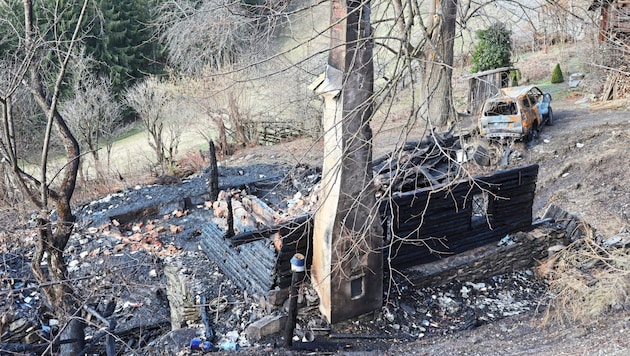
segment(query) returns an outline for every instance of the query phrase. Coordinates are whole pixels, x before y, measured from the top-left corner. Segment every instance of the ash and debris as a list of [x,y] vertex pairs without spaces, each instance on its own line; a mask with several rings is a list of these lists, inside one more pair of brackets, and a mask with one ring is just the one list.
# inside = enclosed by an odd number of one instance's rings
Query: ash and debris
[[[286,313],[287,305],[274,306],[262,296],[249,294],[241,290],[198,248],[199,224],[215,219],[206,201],[207,178],[206,173],[183,180],[180,184],[134,187],[77,208],[78,228],[67,246],[68,268],[78,295],[97,311],[114,301],[113,318],[117,321],[116,333],[122,342],[116,344],[122,354],[194,354],[199,352],[190,350],[190,339],[204,336],[205,326],[199,318],[188,320],[182,329],[171,331],[164,266],[177,265],[190,280],[197,304],[203,296],[209,303],[209,321],[215,335],[214,344],[232,340],[241,346],[240,353],[285,352],[280,332],[254,341],[248,335],[247,326],[265,316]],[[299,310],[294,340],[295,349],[305,352],[373,351],[382,354],[392,345],[473,328],[498,319],[535,310],[546,284],[528,269],[475,281],[456,281],[440,286],[414,288],[400,273],[387,281],[382,311],[330,326],[319,312],[317,295],[307,282],[300,288]],[[54,337],[59,327],[56,320],[41,303],[42,297],[30,275],[28,264],[30,255],[17,253],[4,253],[5,262],[0,273],[0,283],[6,296],[0,304],[2,314],[2,342],[37,343]],[[311,194],[319,178],[319,170],[307,166],[287,167],[263,165],[245,167],[220,167],[221,189],[237,189],[256,195],[275,210],[284,215]],[[96,336],[104,326],[96,319],[88,319],[87,338]],[[102,354],[104,349],[101,341],[94,341],[94,352]],[[132,215],[138,211],[151,214],[139,216]],[[128,221],[116,221],[130,213]]]

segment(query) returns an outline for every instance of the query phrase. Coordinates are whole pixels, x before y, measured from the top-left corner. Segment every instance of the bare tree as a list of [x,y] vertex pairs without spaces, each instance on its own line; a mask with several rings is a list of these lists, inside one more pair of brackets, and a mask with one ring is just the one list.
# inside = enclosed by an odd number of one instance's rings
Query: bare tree
[[245,146],[257,143],[257,136],[255,118],[260,115],[261,110],[255,111],[252,101],[256,91],[244,80],[248,77],[242,71],[226,74],[215,74],[215,69],[207,68],[202,77],[198,78],[191,78],[182,84],[183,93],[186,97],[190,106],[194,107],[197,112],[198,121],[206,123],[198,132],[208,141],[215,136],[218,152],[223,156],[231,154],[233,145]]
[[[39,149],[36,143],[42,141],[45,124],[45,119],[34,101],[28,89],[16,82],[15,75],[22,76],[24,67],[12,60],[6,59],[0,62],[0,67],[5,68],[0,73],[0,106],[2,110],[0,116],[3,120],[9,120],[9,124],[1,128],[2,138],[1,142],[7,142],[6,135],[10,136],[13,143],[12,149],[24,162],[32,162],[35,158]],[[2,178],[0,185],[2,192],[2,200],[13,206],[28,200],[22,193],[8,165],[2,165]]]
[[125,101],[138,115],[147,133],[149,144],[155,153],[158,165],[164,170],[173,164],[185,125],[178,109],[181,102],[178,98],[176,85],[172,82],[162,81],[155,77],[151,77],[136,84],[125,93]]
[[270,0],[261,2],[257,5],[248,5],[243,2],[235,1],[206,0],[202,1],[180,0],[169,0],[162,2],[158,9],[160,15],[157,25],[161,38],[168,50],[169,60],[174,67],[185,73],[197,73],[207,66],[221,69],[224,65],[238,62],[244,57],[251,57],[263,50],[278,21],[283,18],[282,12],[289,3],[281,0]]
[[75,76],[72,90],[75,96],[60,104],[60,113],[65,117],[72,132],[78,136],[78,140],[90,154],[94,162],[98,179],[104,178],[104,174],[100,152],[103,144],[105,148],[107,164],[109,169],[111,151],[115,132],[120,126],[122,119],[122,106],[116,99],[112,91],[112,82],[108,78],[97,77],[90,71],[89,58],[79,57],[74,64],[73,72]]
[[[62,354],[78,354],[82,348],[84,323],[76,316],[79,306],[68,278],[68,274],[64,257],[64,250],[74,227],[74,218],[71,208],[71,199],[75,189],[80,155],[79,145],[59,111],[57,106],[70,59],[79,37],[89,0],[84,0],[76,4],[81,7],[80,14],[71,32],[53,32],[53,41],[45,40],[38,29],[32,0],[22,0],[23,22],[13,27],[16,31],[15,35],[20,36],[19,47],[13,52],[8,54],[17,65],[13,77],[2,91],[0,102],[4,110],[2,118],[3,134],[0,143],[0,150],[4,164],[8,165],[17,183],[25,197],[40,210],[37,218],[38,228],[38,241],[31,266],[33,274],[42,287],[49,305],[61,319],[68,322],[62,333],[62,339],[72,339],[75,341],[62,346]],[[20,165],[20,157],[15,138],[15,130],[16,124],[12,115],[12,99],[21,84],[26,86],[46,119],[46,131],[41,146],[38,177],[25,171]],[[60,171],[51,176],[48,167],[53,128],[58,131],[64,146],[66,163]],[[51,203],[53,204],[57,215],[56,221],[51,220]],[[43,70],[54,80],[50,83],[44,81]],[[43,263],[47,263],[47,268],[42,268]],[[55,182],[59,176],[61,182]]]

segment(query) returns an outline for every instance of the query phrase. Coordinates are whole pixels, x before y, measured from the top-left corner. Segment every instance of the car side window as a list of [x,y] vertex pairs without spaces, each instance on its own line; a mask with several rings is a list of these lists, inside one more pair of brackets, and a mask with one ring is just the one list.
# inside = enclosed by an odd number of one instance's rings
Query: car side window
[[533,104],[537,103],[542,102],[543,96],[542,90],[541,92],[540,89],[536,88],[532,88],[528,94],[528,95],[530,98],[531,103]]

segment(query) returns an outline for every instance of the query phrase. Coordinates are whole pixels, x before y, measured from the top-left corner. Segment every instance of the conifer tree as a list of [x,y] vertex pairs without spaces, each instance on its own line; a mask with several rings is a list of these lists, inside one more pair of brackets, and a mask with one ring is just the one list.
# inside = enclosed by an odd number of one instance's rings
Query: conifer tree
[[97,5],[102,16],[95,21],[92,30],[92,35],[86,44],[86,52],[100,63],[99,74],[108,76],[111,80],[115,92],[119,93],[130,85],[136,80],[150,74],[160,73],[158,42],[152,40],[153,34],[149,26],[151,22],[151,0],[98,0]]
[[555,84],[560,83],[562,83],[564,80],[562,71],[559,63],[557,63],[552,72],[551,79],[551,83]]
[[511,56],[512,48],[510,32],[503,23],[496,23],[484,30],[479,30],[475,33],[479,39],[479,41],[472,56],[473,62],[472,72],[476,72],[511,66]]

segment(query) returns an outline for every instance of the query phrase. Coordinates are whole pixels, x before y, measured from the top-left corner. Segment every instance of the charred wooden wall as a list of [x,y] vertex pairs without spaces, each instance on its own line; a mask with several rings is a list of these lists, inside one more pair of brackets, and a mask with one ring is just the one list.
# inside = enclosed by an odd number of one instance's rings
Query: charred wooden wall
[[[212,223],[206,223],[201,227],[200,246],[209,258],[217,263],[220,269],[230,277],[240,288],[266,297],[269,292],[277,287],[281,289],[289,287],[291,282],[291,273],[290,260],[295,253],[302,253],[306,258],[308,267],[312,257],[311,238],[312,234],[310,221],[306,216],[291,222],[276,227],[238,235],[228,239],[225,238],[225,232]],[[281,243],[275,237],[281,239]]]
[[472,249],[489,243],[498,241],[507,234],[529,228],[532,222],[532,209],[538,171],[538,165],[533,165],[499,172],[490,176],[476,178],[474,181],[465,180],[437,190],[428,188],[404,193],[395,194],[390,198],[382,200],[379,209],[385,221],[384,225],[389,248],[385,258],[391,268],[404,268],[433,261]]
[[[499,241],[508,234],[529,229],[532,223],[532,209],[538,171],[538,165],[533,165],[497,172],[492,175],[445,185],[441,189],[425,188],[407,192],[395,193],[392,197],[381,199],[379,203],[380,213],[384,222],[384,229],[387,248],[384,252],[385,266],[400,269],[424,264]],[[238,235],[230,239],[225,239],[225,233],[212,223],[205,224],[201,230],[200,244],[205,253],[241,288],[263,296],[277,287],[281,289],[289,287],[291,280],[290,258],[296,253],[305,254],[308,268],[312,260],[312,228],[310,216],[305,216],[283,225]],[[282,244],[278,243],[276,236],[281,236]],[[475,201],[482,208],[474,208]]]

